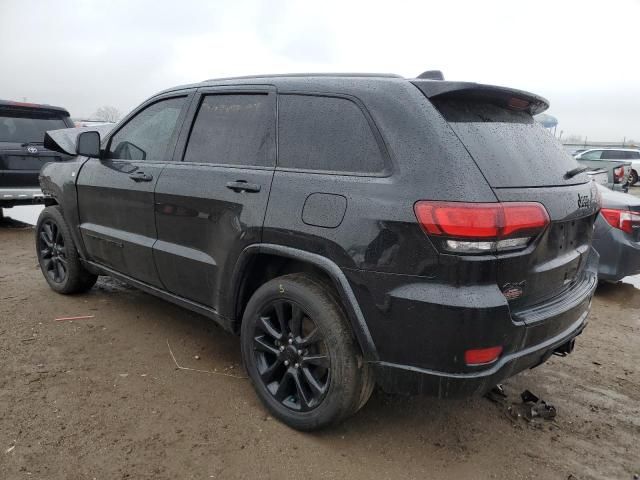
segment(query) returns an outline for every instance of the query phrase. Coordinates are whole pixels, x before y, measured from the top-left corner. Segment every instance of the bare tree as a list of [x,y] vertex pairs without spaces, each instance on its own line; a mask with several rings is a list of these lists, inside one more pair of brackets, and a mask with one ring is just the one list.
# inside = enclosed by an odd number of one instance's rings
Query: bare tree
[[121,118],[121,114],[119,110],[112,106],[105,105],[97,109],[93,115],[94,119],[103,121],[108,122],[117,122]]

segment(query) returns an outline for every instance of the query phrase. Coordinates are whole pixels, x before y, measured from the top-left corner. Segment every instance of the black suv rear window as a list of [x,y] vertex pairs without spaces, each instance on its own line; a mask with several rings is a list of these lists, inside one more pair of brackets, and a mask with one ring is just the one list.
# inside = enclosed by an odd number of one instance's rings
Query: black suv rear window
[[385,163],[379,146],[367,119],[358,105],[350,100],[337,97],[302,95],[280,95],[278,111],[279,119],[279,143],[278,166],[283,167],[332,172],[359,173],[378,173],[384,171]]
[[575,184],[587,182],[585,174],[580,174],[568,179],[563,178],[566,172],[577,167],[577,162],[563,149],[561,144],[527,112],[511,110],[488,102],[469,99],[435,98],[430,100],[449,123],[452,128],[471,155],[492,187],[530,187]]
[[63,117],[45,113],[12,111],[0,109],[0,142],[20,143],[33,142],[43,143],[45,132],[49,130],[68,128]]

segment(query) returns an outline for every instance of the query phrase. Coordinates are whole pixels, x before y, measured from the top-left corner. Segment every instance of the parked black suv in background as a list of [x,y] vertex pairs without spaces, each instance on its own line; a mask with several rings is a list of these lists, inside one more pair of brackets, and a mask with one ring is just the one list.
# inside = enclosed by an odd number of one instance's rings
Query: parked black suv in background
[[41,202],[43,197],[38,180],[39,171],[45,163],[60,161],[71,157],[44,148],[43,141],[46,131],[73,127],[74,125],[65,109],[53,106],[0,100],[0,217],[3,208],[8,208],[19,205]]
[[543,98],[517,90],[471,83],[405,78],[386,75],[306,75],[218,79],[165,91],[144,102],[101,140],[98,132],[84,132],[77,136],[77,159],[43,168],[41,188],[55,199],[39,218],[36,237],[38,258],[46,280],[56,292],[73,293],[90,289],[98,275],[110,275],[209,317],[241,337],[243,361],[259,397],[275,416],[294,428],[310,430],[340,421],[364,406],[376,382],[388,391],[407,393],[429,392],[444,397],[483,393],[505,378],[546,361],[553,353],[568,354],[585,324],[596,282],[597,256],[591,247],[592,228],[598,209],[597,191],[573,158],[531,118],[549,106]]

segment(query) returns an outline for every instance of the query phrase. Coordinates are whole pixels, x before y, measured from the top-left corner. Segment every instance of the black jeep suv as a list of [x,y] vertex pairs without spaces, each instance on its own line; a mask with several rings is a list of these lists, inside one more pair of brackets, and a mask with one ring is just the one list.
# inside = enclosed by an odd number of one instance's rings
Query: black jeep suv
[[71,157],[44,148],[43,139],[47,130],[64,129],[74,126],[67,111],[63,108],[45,105],[0,100],[0,217],[3,209],[19,205],[43,202],[43,196],[39,186],[38,179],[40,169],[46,163],[64,160]]
[[226,78],[167,90],[145,101],[102,139],[97,131],[78,134],[76,160],[44,167],[40,185],[54,200],[37,221],[37,254],[45,278],[53,289],[64,294],[89,290],[99,275],[109,275],[204,315],[241,336],[243,362],[260,399],[275,416],[296,429],[310,430],[340,421],[365,405],[376,383],[388,391],[407,393],[429,392],[442,397],[481,394],[505,378],[572,350],[575,337],[583,331],[596,283],[597,256],[591,248],[592,231],[599,204],[596,189],[575,161],[531,116],[549,107],[545,99],[522,91],[472,83],[403,78],[390,75],[303,75]]

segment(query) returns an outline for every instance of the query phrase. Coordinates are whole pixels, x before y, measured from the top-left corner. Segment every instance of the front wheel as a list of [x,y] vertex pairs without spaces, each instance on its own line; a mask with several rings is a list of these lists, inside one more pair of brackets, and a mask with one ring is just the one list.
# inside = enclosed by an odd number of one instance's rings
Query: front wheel
[[243,362],[259,397],[275,417],[295,429],[309,431],[337,423],[354,413],[365,404],[371,394],[373,383],[370,367],[363,360],[344,313],[336,297],[326,285],[308,274],[291,274],[274,279],[264,284],[253,294],[244,313],[241,332]]
[[88,290],[95,284],[97,277],[86,270],[81,263],[78,253],[72,239],[70,230],[58,206],[51,206],[44,209],[39,216],[36,226],[36,249],[38,261],[43,274],[50,287],[56,292],[66,294],[79,293]]

